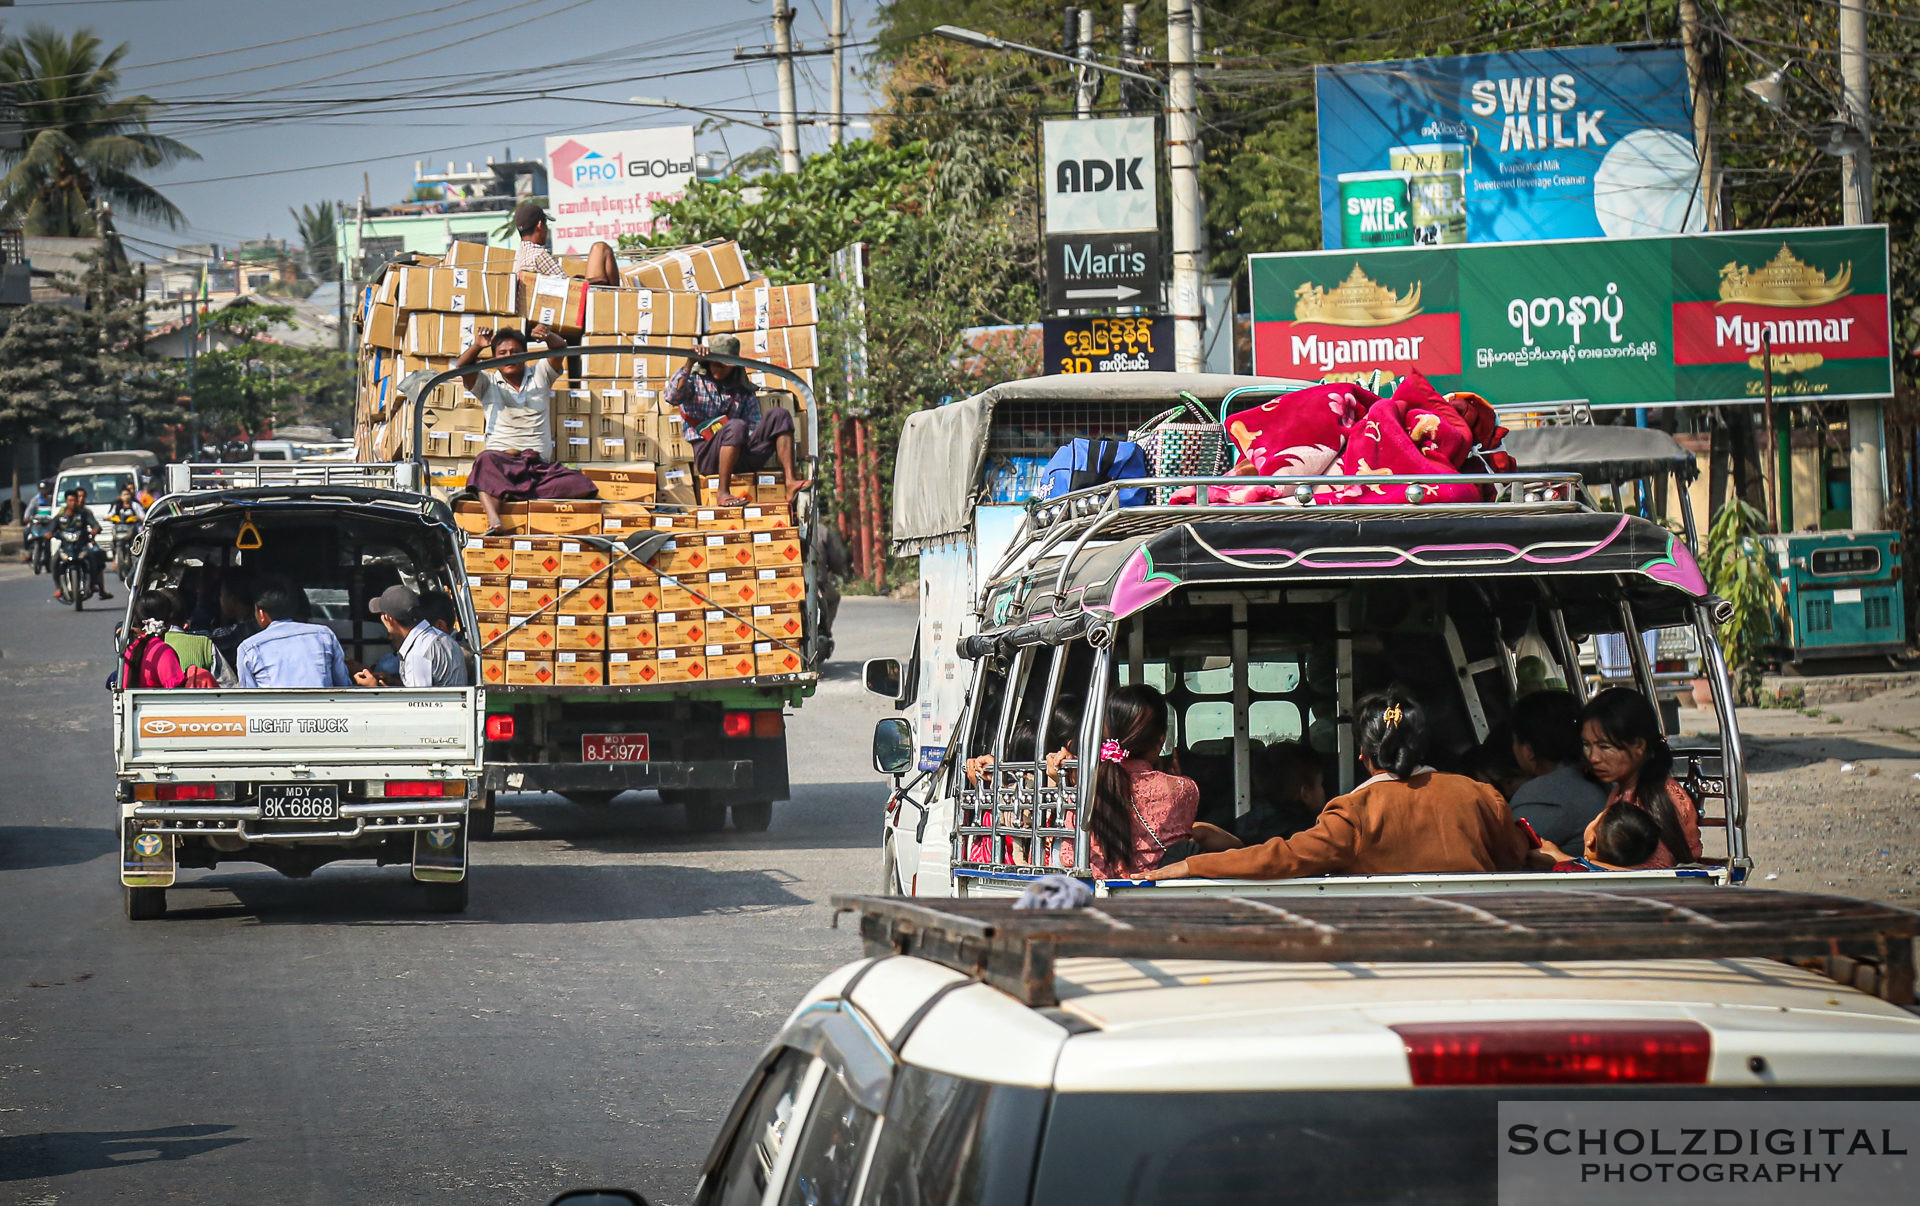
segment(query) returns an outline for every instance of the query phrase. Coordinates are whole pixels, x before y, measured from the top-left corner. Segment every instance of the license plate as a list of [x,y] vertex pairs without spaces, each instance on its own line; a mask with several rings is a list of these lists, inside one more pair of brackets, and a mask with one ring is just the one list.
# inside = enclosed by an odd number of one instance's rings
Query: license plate
[[340,789],[338,784],[290,784],[262,786],[258,793],[262,819],[293,821],[332,821],[340,818]]
[[649,760],[649,736],[645,734],[584,734],[582,738],[582,761],[587,763],[602,762],[645,762]]

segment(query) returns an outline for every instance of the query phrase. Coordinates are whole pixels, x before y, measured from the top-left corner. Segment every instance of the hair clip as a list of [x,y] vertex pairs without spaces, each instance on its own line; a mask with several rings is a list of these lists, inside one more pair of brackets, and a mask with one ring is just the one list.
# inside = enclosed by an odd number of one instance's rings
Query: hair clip
[[1402,708],[1398,703],[1392,703],[1382,712],[1382,718],[1386,725],[1391,728],[1398,727],[1402,721],[1404,716]]
[[1101,761],[1119,763],[1125,760],[1127,753],[1118,741],[1113,739],[1106,739],[1101,745],[1099,755]]

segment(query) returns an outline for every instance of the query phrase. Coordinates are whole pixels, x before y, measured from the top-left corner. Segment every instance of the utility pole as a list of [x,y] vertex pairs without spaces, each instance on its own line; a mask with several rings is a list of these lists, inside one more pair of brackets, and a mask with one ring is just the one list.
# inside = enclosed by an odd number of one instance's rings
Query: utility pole
[[[1090,68],[1084,66],[1076,68],[1076,118],[1086,120],[1091,118],[1101,81],[1098,74]],[[1093,60],[1093,14],[1090,9],[1082,8],[1077,11],[1077,30],[1076,57],[1084,63]]]
[[780,151],[783,174],[797,174],[801,168],[796,114],[797,108],[793,63],[792,26],[794,15],[789,0],[773,0],[772,12],[774,43],[780,111]]
[[[1139,4],[1123,4],[1120,34],[1121,68],[1140,72]],[[1123,114],[1132,115],[1142,104],[1144,97],[1140,85],[1133,80],[1122,77],[1120,81],[1120,103]]]
[[[345,267],[344,240],[336,238],[336,273],[338,285],[338,350],[345,354],[348,350],[348,314],[346,298]],[[344,203],[337,201],[335,213],[337,230],[344,231]]]
[[1194,12],[1192,0],[1168,0],[1168,44],[1169,80],[1166,112],[1173,252],[1171,306],[1175,330],[1175,365],[1178,372],[1201,372],[1204,356],[1204,311],[1200,290],[1201,254],[1205,217],[1198,173],[1201,151],[1194,73]]
[[1700,166],[1699,173],[1701,201],[1704,209],[1705,229],[1718,230],[1721,224],[1718,160],[1711,132],[1711,97],[1708,89],[1707,60],[1701,27],[1701,15],[1698,0],[1678,0],[1684,53],[1690,88],[1693,137]]
[[[1843,220],[1847,226],[1863,225],[1873,221],[1873,207],[1868,105],[1869,97],[1866,16],[1862,0],[1839,0],[1839,46],[1843,90],[1842,103],[1844,114],[1858,135],[1852,153],[1842,156]],[[1883,406],[1879,400],[1862,400],[1849,403],[1849,470],[1852,528],[1872,531],[1883,526],[1884,497]]]
[[829,41],[831,53],[830,121],[828,135],[830,145],[838,147],[842,143],[846,121],[844,107],[844,62],[845,16],[844,0],[831,0]]

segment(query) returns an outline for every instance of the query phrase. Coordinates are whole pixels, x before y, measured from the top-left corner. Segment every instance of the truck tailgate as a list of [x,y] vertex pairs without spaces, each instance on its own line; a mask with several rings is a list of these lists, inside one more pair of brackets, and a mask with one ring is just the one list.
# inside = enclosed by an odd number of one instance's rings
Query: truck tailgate
[[440,764],[452,768],[477,767],[480,761],[480,702],[476,688],[394,688],[355,690],[129,690],[121,694],[116,712],[120,731],[118,770],[127,774],[164,767],[214,771],[213,778],[246,778],[251,768],[301,766],[367,768]]

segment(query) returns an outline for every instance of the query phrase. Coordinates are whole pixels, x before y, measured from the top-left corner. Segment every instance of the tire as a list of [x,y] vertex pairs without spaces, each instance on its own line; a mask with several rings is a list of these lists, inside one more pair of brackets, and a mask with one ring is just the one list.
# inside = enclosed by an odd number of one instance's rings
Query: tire
[[132,921],[155,920],[165,916],[167,908],[165,887],[137,887],[127,886],[123,888],[126,919]]
[[715,833],[724,829],[727,815],[726,805],[695,798],[691,794],[682,802],[687,830],[692,833]]
[[116,556],[116,572],[123,589],[129,585],[133,574],[133,562],[128,545],[131,541],[123,541],[121,547]]
[[83,610],[84,603],[88,593],[84,573],[80,570],[70,566],[63,574],[62,580],[64,593],[76,612]]
[[469,901],[470,873],[457,882],[429,882],[421,885],[426,907],[429,912],[447,914],[457,914],[466,912]]
[[468,837],[472,841],[490,841],[494,834],[497,815],[497,793],[487,792],[481,797],[485,807],[470,807],[467,816]]
[[767,830],[772,818],[774,804],[770,801],[757,801],[746,803],[735,803],[731,808],[734,827],[741,832],[763,832]]

